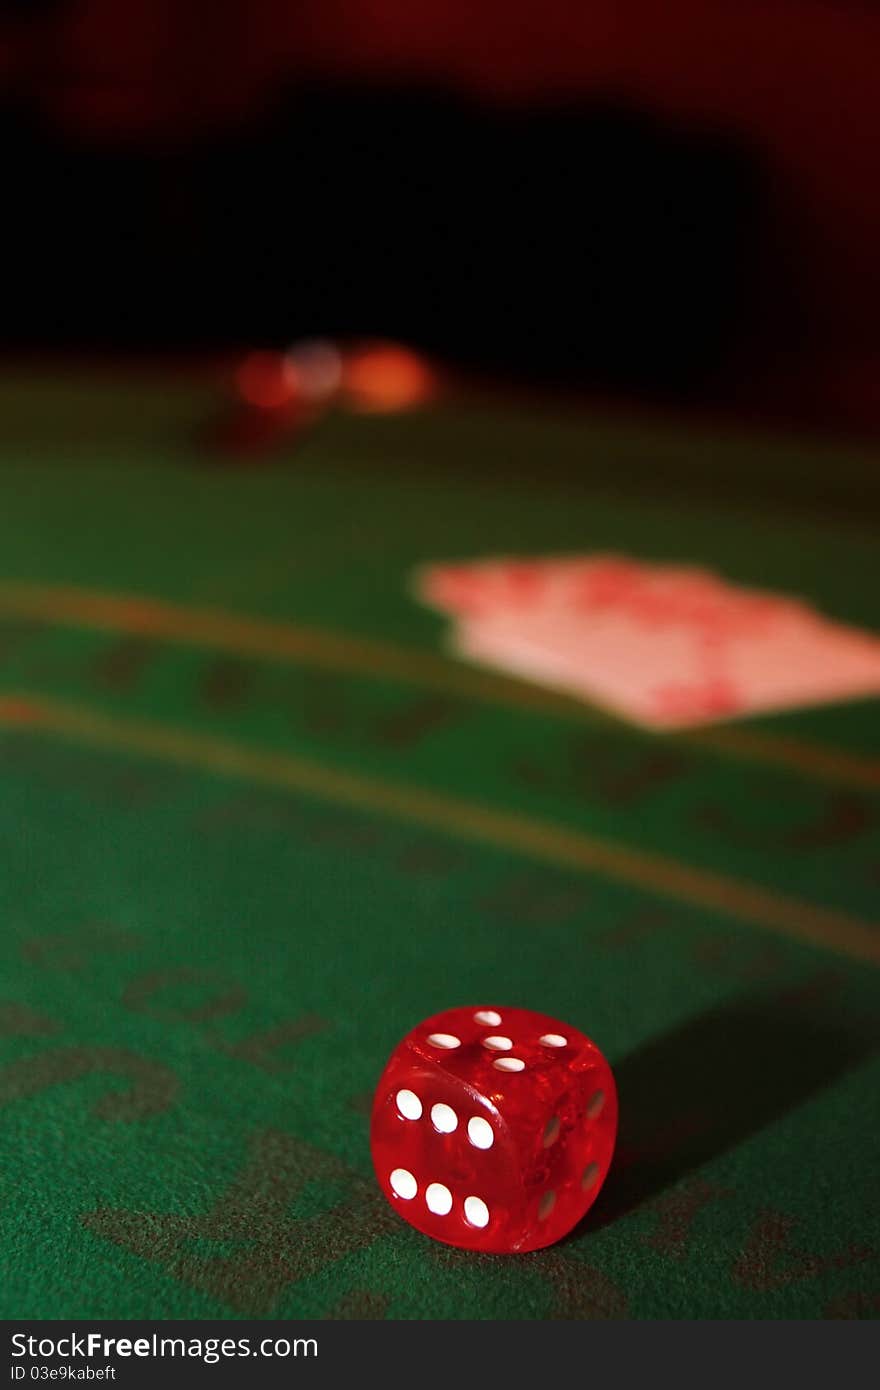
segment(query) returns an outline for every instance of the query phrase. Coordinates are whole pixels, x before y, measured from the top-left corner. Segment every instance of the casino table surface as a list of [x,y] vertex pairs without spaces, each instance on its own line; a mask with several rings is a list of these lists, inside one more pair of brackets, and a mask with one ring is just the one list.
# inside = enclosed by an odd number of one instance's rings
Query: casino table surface
[[[222,388],[218,372],[6,370],[0,381],[0,758],[3,770],[0,980],[0,1314],[6,1318],[527,1319],[809,1319],[876,1317],[880,1308],[878,981],[880,857],[880,706],[868,699],[664,736],[646,733],[555,692],[453,659],[444,619],[413,600],[411,573],[424,560],[602,551],[709,565],[733,581],[797,593],[843,621],[880,629],[876,518],[880,481],[870,449],[787,434],[468,394],[399,415],[330,414],[307,438],[264,459],[217,460],[202,441]],[[622,1120],[616,1162],[588,1218],[559,1245],[523,1256],[478,1256],[423,1238],[388,1208],[371,1172],[367,1113],[379,1073],[398,1039],[425,1016],[457,1004],[533,1007],[582,1029],[602,1047],[618,1077]]]

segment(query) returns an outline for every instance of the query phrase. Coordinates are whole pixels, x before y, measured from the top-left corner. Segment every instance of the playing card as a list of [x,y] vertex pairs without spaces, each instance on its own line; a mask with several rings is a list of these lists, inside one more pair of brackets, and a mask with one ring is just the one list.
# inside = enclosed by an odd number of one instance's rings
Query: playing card
[[426,601],[452,614],[456,621],[450,643],[458,655],[588,699],[647,727],[672,729],[796,706],[880,693],[880,638],[830,621],[800,599],[739,587],[699,567],[651,565],[623,556],[596,555],[532,560],[493,560],[476,564],[429,567],[417,575],[416,591]]

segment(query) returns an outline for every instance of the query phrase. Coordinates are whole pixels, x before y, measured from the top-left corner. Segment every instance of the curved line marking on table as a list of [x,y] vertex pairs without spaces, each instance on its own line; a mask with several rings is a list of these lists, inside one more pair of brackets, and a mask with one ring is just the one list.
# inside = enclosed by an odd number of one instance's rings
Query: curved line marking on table
[[[560,692],[458,662],[436,653],[352,634],[206,608],[184,605],[148,596],[107,593],[66,586],[47,586],[0,581],[0,613],[34,617],[52,623],[129,635],[138,634],[190,646],[205,647],[230,654],[291,663],[370,678],[394,680],[475,701],[564,718],[573,722],[616,724],[631,728],[604,711]],[[791,738],[728,725],[652,736],[695,746],[711,754],[781,767],[804,776],[864,790],[880,790],[880,759]]]
[[0,725],[27,731],[42,731],[109,750],[157,758],[181,766],[301,793],[367,812],[398,818],[453,836],[581,872],[590,873],[713,912],[880,965],[880,924],[691,866],[675,860],[565,827],[423,788],[358,775],[312,761],[175,726],[112,715],[97,709],[10,691],[0,698]]

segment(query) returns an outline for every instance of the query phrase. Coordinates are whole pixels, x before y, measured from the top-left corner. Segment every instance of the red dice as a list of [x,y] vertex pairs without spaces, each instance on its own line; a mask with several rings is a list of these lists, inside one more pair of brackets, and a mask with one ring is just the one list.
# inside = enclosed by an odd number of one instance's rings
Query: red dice
[[574,1227],[595,1200],[610,1166],[617,1129],[617,1096],[611,1069],[595,1044],[579,1031],[550,1017],[523,1009],[476,1006],[445,1011],[422,1022],[397,1044],[380,1079],[372,1110],[371,1149],[378,1180],[392,1206],[416,1229],[447,1244],[485,1252],[522,1253],[554,1243]]

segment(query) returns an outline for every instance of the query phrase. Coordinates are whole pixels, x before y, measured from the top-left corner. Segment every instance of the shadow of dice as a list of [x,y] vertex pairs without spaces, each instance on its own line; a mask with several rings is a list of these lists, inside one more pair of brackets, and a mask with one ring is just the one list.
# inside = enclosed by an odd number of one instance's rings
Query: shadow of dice
[[610,1067],[595,1044],[581,1032],[548,1016],[521,1009],[478,1007],[452,1009],[427,1019],[403,1038],[393,1052],[379,1081],[372,1109],[371,1152],[379,1184],[394,1209],[417,1230],[446,1244],[491,1253],[523,1253],[555,1243],[575,1226],[595,1200],[611,1164],[617,1129],[617,1094]]

